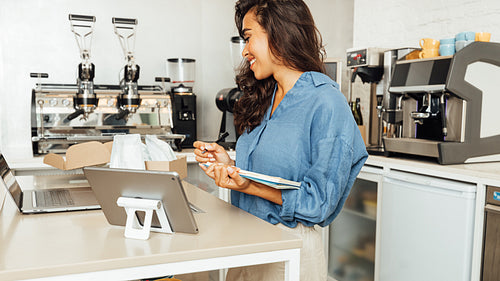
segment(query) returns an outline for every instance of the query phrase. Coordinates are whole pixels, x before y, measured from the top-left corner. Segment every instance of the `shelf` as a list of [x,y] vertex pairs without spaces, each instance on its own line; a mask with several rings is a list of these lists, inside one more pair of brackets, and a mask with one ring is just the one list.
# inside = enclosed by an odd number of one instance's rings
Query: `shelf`
[[361,257],[354,254],[341,248],[335,247],[334,246],[335,252],[330,258],[337,260],[335,263],[329,263],[328,277],[329,275],[328,281],[353,281],[351,280],[361,281],[374,280],[374,262],[370,261],[364,257]]
[[372,257],[368,257],[364,251],[364,250],[359,249],[355,249],[349,250],[334,244],[333,247],[343,252],[347,253],[351,255],[358,260],[362,261],[367,263],[374,264],[374,260]]
[[362,217],[369,220],[376,221],[376,217],[371,216],[365,213],[355,210],[347,208],[344,207],[342,211],[343,212],[351,214],[357,216]]

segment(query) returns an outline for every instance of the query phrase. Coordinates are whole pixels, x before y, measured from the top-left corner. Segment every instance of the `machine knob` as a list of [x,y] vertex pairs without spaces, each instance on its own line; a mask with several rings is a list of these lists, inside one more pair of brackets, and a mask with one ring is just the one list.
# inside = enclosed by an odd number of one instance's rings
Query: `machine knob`
[[110,99],[107,101],[107,105],[109,106],[113,106],[115,101],[114,99]]
[[63,105],[65,106],[69,106],[70,104],[71,103],[69,99],[64,99],[62,102]]
[[54,98],[50,100],[49,104],[52,106],[56,106],[58,102],[57,99]]

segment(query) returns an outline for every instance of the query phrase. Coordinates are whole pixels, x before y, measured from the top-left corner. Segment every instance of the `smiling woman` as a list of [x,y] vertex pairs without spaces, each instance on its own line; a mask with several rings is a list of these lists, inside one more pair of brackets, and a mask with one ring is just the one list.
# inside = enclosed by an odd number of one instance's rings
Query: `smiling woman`
[[[243,95],[234,107],[235,124],[240,134],[236,146],[236,161],[231,160],[223,148],[215,143],[194,142],[195,155],[205,173],[220,187],[231,189],[231,203],[236,206],[270,223],[289,230],[302,238],[303,244],[301,251],[300,280],[324,281],[328,278],[321,237],[318,227],[328,226],[341,210],[353,183],[367,157],[365,146],[346,100],[340,91],[338,84],[324,74],[322,41],[307,5],[301,0],[241,0],[236,3],[235,21],[239,32],[247,43],[241,54],[245,59],[236,78]],[[277,263],[239,268],[230,268],[226,281],[250,281],[257,280],[276,281],[284,279],[284,263]],[[238,173],[244,170],[282,178],[301,183],[298,189],[276,189],[244,177]],[[216,164],[204,165],[208,162]]]
[[[308,71],[324,72],[323,58],[325,54],[320,33],[317,29],[311,14],[305,3],[301,1],[239,1],[236,6],[235,22],[240,34],[248,42],[243,54],[248,61],[240,68],[240,72],[236,79],[239,86],[250,94],[243,96],[235,108],[235,124],[240,133],[246,129],[252,130],[255,126],[259,124],[272,99],[275,80],[265,69],[255,69],[260,64],[265,65],[265,61],[283,65],[294,70],[303,72]],[[267,38],[272,38],[269,42]]]

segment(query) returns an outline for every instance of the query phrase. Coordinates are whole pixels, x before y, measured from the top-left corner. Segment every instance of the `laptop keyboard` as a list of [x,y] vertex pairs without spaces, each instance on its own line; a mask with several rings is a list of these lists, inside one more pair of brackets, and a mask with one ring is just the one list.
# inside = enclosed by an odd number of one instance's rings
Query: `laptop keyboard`
[[68,190],[54,190],[46,191],[41,190],[35,191],[36,205],[37,207],[50,206],[67,206],[74,205],[74,202]]

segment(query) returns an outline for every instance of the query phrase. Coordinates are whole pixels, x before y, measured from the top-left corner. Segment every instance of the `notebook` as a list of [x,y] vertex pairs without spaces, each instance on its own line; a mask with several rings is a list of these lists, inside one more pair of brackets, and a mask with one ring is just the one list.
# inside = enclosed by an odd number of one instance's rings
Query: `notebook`
[[[50,188],[36,189],[32,182],[25,184],[20,184],[14,175],[1,151],[0,153],[0,171],[1,181],[0,185],[3,185],[9,195],[14,201],[20,212],[24,214],[53,212],[72,211],[95,209],[99,209],[100,207],[92,191],[83,178],[72,185],[80,187],[60,188]],[[70,175],[50,176],[35,176],[42,185],[57,186],[57,183],[65,182],[65,186],[71,186],[71,179],[76,175]]]
[[[161,200],[165,209],[165,212],[172,231],[195,234],[198,233],[198,228],[192,212],[197,212],[202,213],[202,210],[190,204],[187,199],[185,192],[178,174],[174,172],[123,169],[113,168],[91,167],[84,167],[84,173],[100,204],[107,221],[112,225],[125,226],[127,217],[125,209],[117,205],[117,201],[119,197],[143,198],[146,199]],[[160,223],[155,213],[153,216],[152,227],[159,227]],[[136,212],[137,218],[142,225],[144,218],[144,212]]]
[[[243,170],[239,170],[238,172],[240,176],[259,183],[272,187],[276,189],[300,189],[301,182],[298,182],[284,179],[279,177],[271,176],[259,173]],[[210,167],[211,163],[201,163],[205,167]]]

